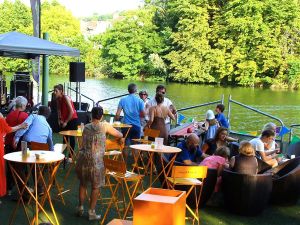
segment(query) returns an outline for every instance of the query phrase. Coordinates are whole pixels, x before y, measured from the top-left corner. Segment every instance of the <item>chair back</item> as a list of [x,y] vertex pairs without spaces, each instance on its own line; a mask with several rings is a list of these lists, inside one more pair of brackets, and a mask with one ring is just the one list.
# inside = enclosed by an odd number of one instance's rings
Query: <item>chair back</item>
[[119,142],[115,139],[111,140],[113,139],[106,139],[106,151],[117,150],[118,150],[122,151],[124,148],[125,144],[125,140],[126,139],[122,138],[121,142]]
[[153,129],[149,128],[146,128],[144,131],[144,136],[147,137],[145,136],[152,138],[154,138],[159,137],[160,133],[160,130]]
[[205,179],[207,175],[207,166],[173,166],[172,171],[172,178],[190,178]]
[[107,170],[111,172],[114,172],[118,174],[125,174],[126,172],[126,166],[125,162],[119,161],[120,160],[115,160],[107,158],[104,158],[104,165]]
[[31,150],[49,150],[49,145],[47,143],[43,143],[35,142],[31,141],[33,142],[30,142],[30,146]]

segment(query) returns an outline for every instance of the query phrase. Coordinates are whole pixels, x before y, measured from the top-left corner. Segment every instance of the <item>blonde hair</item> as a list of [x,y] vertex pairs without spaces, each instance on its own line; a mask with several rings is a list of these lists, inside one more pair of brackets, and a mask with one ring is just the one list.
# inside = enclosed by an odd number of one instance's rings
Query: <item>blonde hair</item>
[[216,155],[220,156],[224,158],[228,158],[230,156],[230,152],[229,148],[225,146],[220,146],[222,147],[217,148],[215,153],[213,154]]
[[250,142],[244,141],[240,143],[239,152],[239,153],[244,155],[247,156],[255,156],[255,152],[253,147]]

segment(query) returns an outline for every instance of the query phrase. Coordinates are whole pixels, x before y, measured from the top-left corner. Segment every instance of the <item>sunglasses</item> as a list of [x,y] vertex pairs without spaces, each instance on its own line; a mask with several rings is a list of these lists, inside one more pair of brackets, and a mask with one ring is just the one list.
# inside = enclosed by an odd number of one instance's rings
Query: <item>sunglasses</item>
[[142,94],[139,95],[148,95],[144,93]]
[[165,92],[160,92],[161,94],[165,94]]

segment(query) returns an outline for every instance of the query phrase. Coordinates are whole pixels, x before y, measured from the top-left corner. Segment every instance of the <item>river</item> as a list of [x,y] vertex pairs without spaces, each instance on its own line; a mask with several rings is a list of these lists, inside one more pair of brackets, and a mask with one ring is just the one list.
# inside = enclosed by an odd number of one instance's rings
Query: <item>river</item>
[[[166,96],[172,100],[177,109],[212,101],[220,100],[224,94],[225,106],[225,115],[227,115],[227,107],[229,94],[235,100],[263,111],[281,119],[286,126],[296,123],[300,123],[299,117],[300,107],[300,91],[284,90],[276,90],[255,88],[237,87],[227,87],[208,85],[191,84],[169,83],[165,83],[167,90]],[[131,81],[126,80],[106,79],[86,79],[86,82],[81,83],[81,93],[90,97],[96,101],[107,98],[127,93],[127,86]],[[231,116],[230,120],[232,129],[238,131],[244,131],[251,132],[260,130],[263,124],[269,122],[275,122],[275,121],[236,105],[232,104]],[[198,121],[204,119],[206,110],[216,108],[213,106],[208,106],[200,108],[181,112],[187,118],[196,118]],[[135,81],[139,90],[147,90],[150,97],[154,96],[156,86],[161,83],[153,82],[141,82]],[[107,110],[111,112],[115,112],[119,99],[113,99],[100,104]],[[59,83],[68,82],[68,77],[56,76],[51,76],[49,86],[50,90],[55,84]],[[81,101],[86,101],[83,97]],[[72,86],[75,87],[75,82]]]

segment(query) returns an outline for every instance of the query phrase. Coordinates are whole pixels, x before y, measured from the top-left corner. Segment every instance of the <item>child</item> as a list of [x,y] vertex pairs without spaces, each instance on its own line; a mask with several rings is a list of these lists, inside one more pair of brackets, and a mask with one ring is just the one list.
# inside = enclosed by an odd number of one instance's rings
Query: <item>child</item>
[[218,127],[218,123],[212,110],[208,110],[206,113],[206,119],[204,124],[204,128],[202,125],[201,128],[206,131],[206,133],[205,140],[212,139],[214,138],[217,130],[219,126]]
[[216,113],[215,117],[221,127],[223,127],[228,128],[229,126],[229,124],[223,113],[225,109],[225,106],[222,104],[218,104],[216,107],[215,111],[217,114]]
[[209,167],[207,168],[216,169],[217,171],[217,181],[215,186],[214,193],[211,198],[209,204],[213,206],[216,205],[221,205],[222,199],[222,194],[219,192],[222,179],[221,174],[224,168],[229,168],[229,166],[228,159],[230,155],[230,151],[228,147],[223,146],[218,148],[214,154],[214,155],[207,157],[199,164],[201,165]]
[[224,167],[227,168],[229,168],[228,158],[230,155],[230,151],[228,147],[222,146],[223,147],[219,147],[214,154],[214,155],[207,157],[199,164],[205,166],[206,166],[209,168],[216,169],[218,174],[218,178],[220,176],[222,172]]

